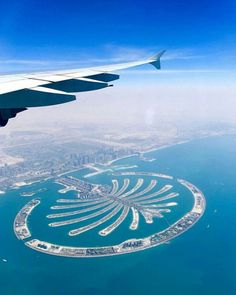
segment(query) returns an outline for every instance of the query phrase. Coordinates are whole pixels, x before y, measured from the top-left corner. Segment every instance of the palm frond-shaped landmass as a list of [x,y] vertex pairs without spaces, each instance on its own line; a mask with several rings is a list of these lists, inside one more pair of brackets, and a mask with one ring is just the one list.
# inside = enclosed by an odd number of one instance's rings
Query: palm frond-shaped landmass
[[[74,236],[93,229],[103,224],[116,217],[115,221],[112,222],[101,230],[99,232],[100,236],[105,236],[111,233],[122,224],[129,214],[132,214],[132,221],[129,227],[130,230],[137,230],[139,226],[140,216],[141,214],[147,223],[153,223],[153,218],[162,218],[165,213],[171,212],[171,207],[177,205],[177,203],[171,200],[180,194],[170,191],[173,189],[172,185],[167,184],[159,187],[157,179],[152,179],[147,183],[143,178],[139,178],[136,183],[136,184],[131,187],[130,178],[124,178],[121,183],[116,179],[112,179],[112,187],[109,193],[100,192],[100,194],[94,198],[84,199],[59,199],[57,202],[61,204],[50,208],[54,210],[59,210],[59,213],[54,213],[46,216],[51,219],[55,219],[64,217],[63,220],[53,222],[48,225],[52,227],[59,227],[73,224],[78,225],[82,222],[88,222],[88,224],[81,226],[77,226],[73,229],[69,231],[69,235]],[[97,217],[96,221],[93,220]]]

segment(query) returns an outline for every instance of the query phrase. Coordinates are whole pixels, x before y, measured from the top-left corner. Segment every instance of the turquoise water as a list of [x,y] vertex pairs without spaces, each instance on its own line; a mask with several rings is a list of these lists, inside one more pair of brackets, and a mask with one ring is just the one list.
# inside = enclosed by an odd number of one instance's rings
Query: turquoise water
[[[153,162],[143,162],[137,170],[146,171],[163,173],[190,181],[204,192],[207,202],[206,213],[194,227],[168,244],[136,253],[111,257],[87,259],[80,259],[66,258],[47,255],[31,250],[15,237],[12,226],[16,213],[32,198],[26,197],[20,197],[18,191],[12,191],[5,195],[0,197],[0,258],[7,258],[7,263],[0,261],[0,294],[83,294],[87,295],[94,294],[195,294],[236,294],[236,257],[235,253],[236,245],[235,222],[236,198],[236,136],[224,136],[195,141],[150,153],[147,157],[158,159]],[[43,202],[35,211],[30,222],[33,234],[37,233],[42,238],[48,239],[48,232],[44,231],[46,220],[33,218],[40,215],[44,205],[47,215],[50,205],[55,205],[55,190],[62,187],[50,182],[45,184],[49,190],[43,196],[47,202]],[[119,161],[115,164],[137,164],[138,159],[135,157]],[[101,176],[87,180],[102,182],[106,176],[100,175]],[[58,238],[55,233],[50,239],[58,242]],[[60,233],[60,239],[66,243],[66,234],[64,239]],[[42,186],[37,184],[35,188]],[[73,192],[69,193],[73,196]]]

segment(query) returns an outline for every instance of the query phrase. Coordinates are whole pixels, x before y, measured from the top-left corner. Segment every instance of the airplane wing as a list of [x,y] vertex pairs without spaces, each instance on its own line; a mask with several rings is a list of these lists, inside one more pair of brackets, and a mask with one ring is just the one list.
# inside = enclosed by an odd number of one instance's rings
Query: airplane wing
[[9,119],[14,118],[17,113],[24,111],[31,107],[37,107],[53,105],[65,103],[72,101],[76,99],[76,93],[80,92],[96,90],[111,86],[109,82],[119,79],[119,75],[112,73],[115,71],[147,64],[153,65],[156,69],[160,69],[160,59],[164,52],[163,51],[147,59],[140,61],[96,67],[92,68],[67,70],[48,72],[43,72],[27,74],[21,74],[0,76],[0,128],[6,125]]

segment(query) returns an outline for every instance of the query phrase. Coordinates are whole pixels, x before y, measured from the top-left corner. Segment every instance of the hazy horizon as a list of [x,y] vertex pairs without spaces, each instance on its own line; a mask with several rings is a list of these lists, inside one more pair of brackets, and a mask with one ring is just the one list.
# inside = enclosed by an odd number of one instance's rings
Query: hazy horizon
[[84,124],[98,125],[102,124],[125,125],[141,125],[154,126],[161,122],[169,122],[181,124],[218,122],[236,123],[235,111],[236,107],[236,87],[229,89],[227,86],[219,85],[217,87],[193,85],[195,86],[185,85],[163,86],[156,75],[157,83],[149,85],[129,86],[119,81],[114,87],[94,92],[77,94],[77,101],[66,104],[48,107],[36,108],[31,108],[27,111],[21,113],[4,128],[4,131],[30,127],[38,127],[52,124],[57,122],[61,125],[64,123],[66,125],[74,124],[74,126]]

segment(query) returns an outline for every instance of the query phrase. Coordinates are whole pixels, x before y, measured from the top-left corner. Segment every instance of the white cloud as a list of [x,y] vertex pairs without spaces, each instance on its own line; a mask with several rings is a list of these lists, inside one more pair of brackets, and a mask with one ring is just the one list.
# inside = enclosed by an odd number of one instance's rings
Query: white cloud
[[[77,54],[76,59],[66,59],[62,56],[63,59],[51,59],[47,57],[44,59],[30,58],[32,59],[18,58],[3,58],[3,54],[0,58],[0,65],[1,69],[7,70],[9,65],[9,70],[14,70],[14,65],[18,68],[21,66],[27,66],[27,68],[33,67],[33,69],[37,68],[49,68],[68,67],[77,67],[98,65],[125,62],[148,58],[154,54],[159,50],[152,47],[144,47],[120,46],[112,44],[108,44],[96,49],[96,53],[94,53],[94,50],[85,51],[81,50],[79,54]],[[199,58],[200,56],[196,54],[193,54],[193,51],[189,49],[174,49],[166,52],[162,59],[167,61],[174,60],[178,60]]]

